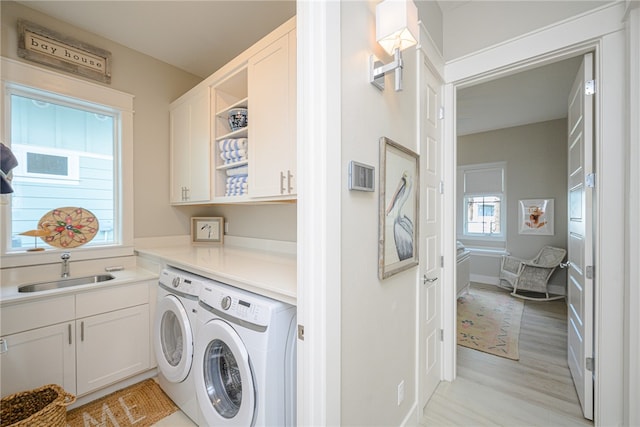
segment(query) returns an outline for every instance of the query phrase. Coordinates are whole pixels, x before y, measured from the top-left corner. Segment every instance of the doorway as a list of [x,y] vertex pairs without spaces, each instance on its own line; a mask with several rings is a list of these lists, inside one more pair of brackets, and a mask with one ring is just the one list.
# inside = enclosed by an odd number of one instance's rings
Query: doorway
[[[502,255],[510,254],[521,259],[533,259],[544,245],[568,249],[569,200],[567,196],[568,166],[567,134],[570,91],[584,56],[579,55],[458,88],[456,95],[457,148],[456,237],[471,253],[470,272],[471,292],[505,292],[498,277]],[[567,306],[562,302],[525,302],[520,343],[525,350],[519,360],[508,363],[459,347],[457,367],[460,377],[474,378],[474,373],[491,371],[497,388],[508,390],[514,383],[521,394],[533,399],[538,395],[546,397],[556,395],[563,402],[552,413],[561,417],[554,422],[563,422],[562,417],[567,416],[575,422],[587,422],[581,416],[592,417],[592,401],[586,401],[583,412],[576,392],[567,363],[567,332],[573,332],[571,324],[567,327]],[[545,232],[532,234],[522,229],[522,207],[529,202],[543,200],[551,203],[553,211],[549,216]],[[563,295],[567,294],[567,275],[565,270],[557,269],[549,280],[550,293]],[[478,228],[474,202],[481,196],[484,201],[482,215],[488,226]],[[486,179],[499,170],[503,179]],[[555,407],[553,403],[547,402],[544,406]],[[550,376],[548,366],[554,366]],[[580,380],[575,385],[580,390]],[[488,210],[486,200],[491,202]]]

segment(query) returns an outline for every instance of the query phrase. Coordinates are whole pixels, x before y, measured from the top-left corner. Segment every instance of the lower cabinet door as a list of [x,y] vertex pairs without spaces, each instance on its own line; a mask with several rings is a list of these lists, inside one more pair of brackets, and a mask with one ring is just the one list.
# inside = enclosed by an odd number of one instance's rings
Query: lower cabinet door
[[49,384],[57,384],[62,386],[68,393],[76,394],[75,367],[75,346],[74,337],[75,326],[73,322],[67,322],[2,337],[3,342],[0,354],[0,390],[3,397],[18,392],[29,390]]
[[149,339],[149,306],[146,304],[76,320],[77,354],[77,395],[82,395],[143,371],[149,368],[149,354],[150,350]]

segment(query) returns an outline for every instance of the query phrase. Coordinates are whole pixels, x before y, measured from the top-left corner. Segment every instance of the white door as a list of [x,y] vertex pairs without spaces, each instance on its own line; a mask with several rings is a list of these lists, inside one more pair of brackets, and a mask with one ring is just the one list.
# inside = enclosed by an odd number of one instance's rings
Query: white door
[[149,369],[149,304],[145,304],[76,320],[76,356],[77,370],[76,375],[77,385],[76,389],[77,395],[82,395]]
[[569,263],[567,287],[568,303],[568,363],[583,411],[585,418],[593,419],[593,377],[591,363],[593,355],[593,240],[592,236],[593,218],[592,206],[593,190],[589,183],[593,169],[593,113],[594,95],[585,87],[588,82],[593,80],[593,54],[585,54],[569,96],[568,129],[568,256]]
[[442,129],[439,114],[441,103],[442,84],[427,66],[425,57],[421,55],[420,106],[420,199],[420,228],[422,236],[420,240],[420,253],[423,254],[420,264],[420,279],[418,287],[419,312],[418,331],[418,349],[419,353],[418,382],[420,408],[424,407],[441,380],[441,287],[441,195],[440,191],[441,175],[441,153]]
[[76,381],[75,370],[76,360],[74,336],[75,326],[71,321],[2,337],[4,344],[0,353],[0,391],[2,397],[15,393],[54,383],[60,385],[69,393],[76,394]]

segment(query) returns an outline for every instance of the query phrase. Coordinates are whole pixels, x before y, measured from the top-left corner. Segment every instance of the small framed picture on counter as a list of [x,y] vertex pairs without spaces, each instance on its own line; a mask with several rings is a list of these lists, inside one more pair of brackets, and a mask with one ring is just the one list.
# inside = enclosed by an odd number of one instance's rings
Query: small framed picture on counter
[[191,217],[191,229],[192,243],[223,243],[224,229],[224,217]]

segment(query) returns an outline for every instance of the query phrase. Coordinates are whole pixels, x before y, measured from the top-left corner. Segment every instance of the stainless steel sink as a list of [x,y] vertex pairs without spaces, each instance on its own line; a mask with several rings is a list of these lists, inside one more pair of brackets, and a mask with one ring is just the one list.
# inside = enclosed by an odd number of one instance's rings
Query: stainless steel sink
[[22,293],[29,292],[36,292],[55,289],[103,282],[114,279],[114,276],[110,274],[98,274],[98,275],[75,278],[63,279],[19,286],[17,291]]

